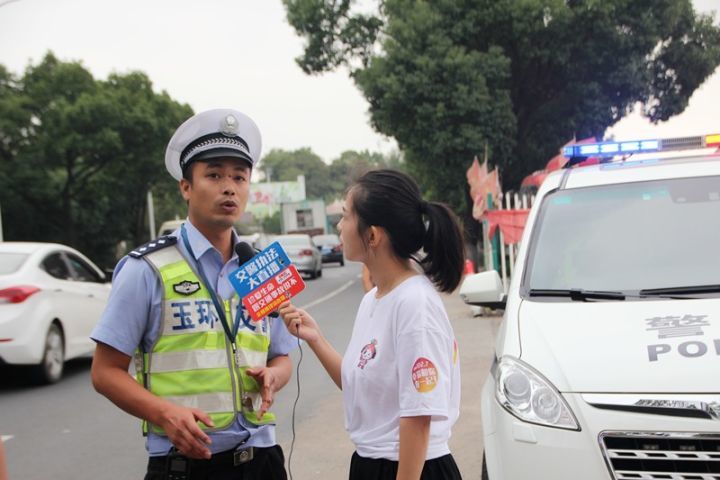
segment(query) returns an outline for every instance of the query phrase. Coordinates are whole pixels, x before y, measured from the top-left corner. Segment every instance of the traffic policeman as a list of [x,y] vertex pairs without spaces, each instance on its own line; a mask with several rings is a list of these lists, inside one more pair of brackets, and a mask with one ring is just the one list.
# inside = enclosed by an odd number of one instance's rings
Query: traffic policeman
[[[188,218],[178,230],[135,249],[117,263],[109,302],[91,337],[97,343],[91,372],[94,388],[126,412],[141,418],[149,458],[146,479],[178,478],[286,479],[283,453],[275,438],[275,416],[270,410],[274,394],[289,381],[292,366],[288,354],[297,344],[280,318],[265,318],[258,322],[251,321],[227,277],[240,262],[234,248],[239,241],[233,226],[243,213],[248,202],[250,175],[261,154],[261,137],[258,127],[248,116],[234,109],[217,109],[199,113],[181,124],[169,142],[165,158],[166,168],[179,183],[180,190],[188,206]],[[135,367],[135,379],[127,374],[131,360]]]

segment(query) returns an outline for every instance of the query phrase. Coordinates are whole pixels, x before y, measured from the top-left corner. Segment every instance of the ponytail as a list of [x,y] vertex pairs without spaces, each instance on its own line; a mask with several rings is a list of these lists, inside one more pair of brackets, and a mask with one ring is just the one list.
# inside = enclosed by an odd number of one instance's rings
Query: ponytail
[[435,202],[426,202],[423,209],[427,219],[427,229],[423,244],[423,248],[426,254],[419,262],[425,273],[441,292],[453,292],[458,286],[462,278],[464,259],[464,249],[461,231],[456,216],[446,205]]
[[[453,292],[461,282],[464,259],[464,250],[461,231],[456,216],[446,205],[435,202],[427,202],[422,199],[419,188],[414,180],[406,174],[397,171],[385,169],[369,171],[358,179],[348,192],[353,197],[353,207],[358,217],[358,232],[361,236],[368,227],[374,225],[383,227],[388,233],[394,253],[400,258],[416,260],[420,265],[424,272],[441,292]],[[420,249],[424,250],[425,256],[419,259],[414,256]]]

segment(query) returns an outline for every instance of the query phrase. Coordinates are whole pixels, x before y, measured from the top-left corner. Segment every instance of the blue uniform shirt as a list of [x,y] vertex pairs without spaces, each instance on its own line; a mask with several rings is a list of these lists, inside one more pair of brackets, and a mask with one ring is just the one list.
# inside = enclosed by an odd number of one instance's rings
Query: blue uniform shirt
[[[161,281],[152,268],[145,260],[125,256],[116,266],[113,277],[113,284],[106,308],[91,336],[94,341],[104,343],[129,356],[133,356],[137,347],[141,344],[145,351],[150,351],[159,334],[162,306],[162,290]],[[235,252],[229,261],[223,265],[222,256],[200,232],[187,220],[185,226],[189,242],[197,258],[193,260],[184,246],[177,230],[172,235],[178,237],[178,247],[186,259],[199,261],[212,287],[221,298],[230,299],[234,293],[233,287],[227,279],[229,274],[239,266]],[[238,415],[236,420],[229,428],[219,432],[208,433],[212,440],[210,451],[214,453],[232,449],[244,441],[246,446],[268,447],[276,444],[274,425],[254,426],[246,421],[243,415]],[[280,355],[286,355],[297,346],[297,339],[288,332],[284,323],[280,318],[270,318],[270,342],[268,360]],[[166,437],[148,433],[146,447],[150,456],[168,455],[172,445]],[[239,241],[233,231],[233,243]]]

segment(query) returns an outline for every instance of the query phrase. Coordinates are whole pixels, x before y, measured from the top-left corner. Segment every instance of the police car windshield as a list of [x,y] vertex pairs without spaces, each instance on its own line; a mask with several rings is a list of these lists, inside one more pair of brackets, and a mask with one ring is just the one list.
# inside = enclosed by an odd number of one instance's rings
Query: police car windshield
[[641,290],[664,289],[703,285],[717,285],[720,268],[720,255],[716,252],[720,241],[720,176],[664,180],[560,190],[546,196],[541,206],[525,278],[524,290],[587,290],[637,293]]

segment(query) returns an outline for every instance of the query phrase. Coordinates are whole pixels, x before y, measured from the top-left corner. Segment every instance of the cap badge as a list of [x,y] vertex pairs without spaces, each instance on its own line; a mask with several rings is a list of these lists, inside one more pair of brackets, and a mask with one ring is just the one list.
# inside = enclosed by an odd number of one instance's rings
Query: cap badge
[[223,119],[220,130],[224,135],[233,136],[237,134],[238,126],[238,120],[232,115],[228,115]]

